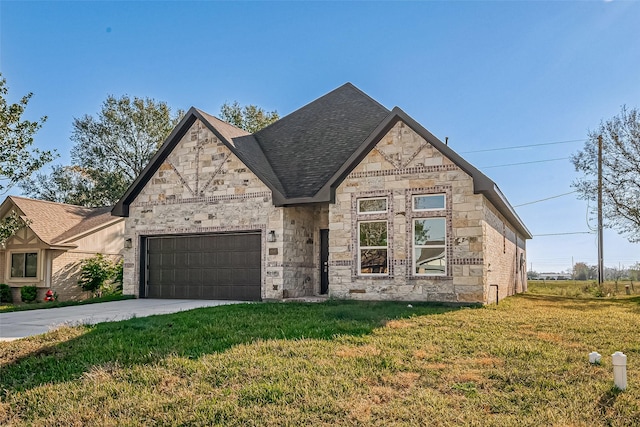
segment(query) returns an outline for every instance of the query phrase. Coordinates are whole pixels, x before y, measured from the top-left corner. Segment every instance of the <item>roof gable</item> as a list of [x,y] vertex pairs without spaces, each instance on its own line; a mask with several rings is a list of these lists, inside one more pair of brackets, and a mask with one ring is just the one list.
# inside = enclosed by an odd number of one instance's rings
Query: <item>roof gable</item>
[[531,239],[532,235],[495,183],[475,167],[464,159],[448,146],[441,141],[401,109],[396,106],[385,119],[379,123],[376,129],[361,145],[342,166],[324,185],[322,193],[331,193],[365,157],[398,121],[402,121],[466,173],[473,178],[474,191],[477,194],[483,194],[518,230],[526,238]]
[[128,216],[129,206],[196,120],[201,120],[272,192],[274,204],[278,206],[317,202],[331,202],[334,197],[334,190],[397,122],[401,120],[440,152],[473,178],[474,192],[481,193],[527,238],[532,238],[531,234],[493,181],[456,153],[398,107],[390,111],[351,84],[347,83],[255,133],[250,134],[206,113],[192,107],[159,149],[147,166],[115,206],[112,213],[119,216]]
[[118,218],[111,216],[110,207],[92,208],[32,199],[15,196],[8,196],[2,206],[6,206],[3,210],[10,211],[8,205],[12,204],[20,212],[22,217],[29,221],[28,226],[42,242],[48,245],[61,245],[78,235],[111,223],[122,221]]

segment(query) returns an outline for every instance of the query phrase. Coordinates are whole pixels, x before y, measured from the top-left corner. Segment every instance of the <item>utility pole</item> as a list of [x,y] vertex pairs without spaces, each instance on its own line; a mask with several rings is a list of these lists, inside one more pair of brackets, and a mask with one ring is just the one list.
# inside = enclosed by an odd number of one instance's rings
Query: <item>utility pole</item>
[[598,224],[598,284],[602,284],[604,280],[603,246],[603,231],[602,208],[602,134],[598,138],[598,204],[597,208]]

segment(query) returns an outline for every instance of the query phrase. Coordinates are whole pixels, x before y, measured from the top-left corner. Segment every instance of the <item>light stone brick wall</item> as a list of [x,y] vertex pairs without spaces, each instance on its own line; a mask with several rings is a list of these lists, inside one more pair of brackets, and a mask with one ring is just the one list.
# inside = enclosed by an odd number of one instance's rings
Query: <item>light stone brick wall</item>
[[[336,203],[329,206],[330,274],[329,292],[332,297],[372,300],[440,301],[445,302],[485,302],[485,289],[483,239],[483,196],[474,194],[472,179],[404,123],[399,121],[336,189]],[[413,251],[412,240],[413,218],[445,217],[447,229],[447,276],[417,276],[413,274]],[[358,221],[370,219],[386,220],[388,224],[388,254],[389,274],[376,277],[359,275],[357,233]],[[413,212],[411,196],[420,194],[446,194],[446,209],[434,212]],[[357,214],[357,199],[367,197],[387,197],[389,210],[386,214],[362,215]]]
[[[281,299],[283,294],[283,265],[284,243],[282,239],[284,215],[283,208],[274,207],[271,198],[271,191],[200,121],[196,121],[130,206],[130,214],[125,227],[125,239],[131,239],[132,247],[124,251],[124,294],[139,295],[139,236],[168,235],[256,230],[262,232],[262,299]],[[266,235],[272,229],[278,237],[275,242],[267,242]]]
[[488,200],[485,200],[483,231],[485,245],[484,249],[487,261],[486,269],[487,281],[487,303],[496,303],[496,287],[491,285],[497,285],[499,301],[504,298],[527,290],[526,263],[526,242],[523,238],[505,219]]
[[299,206],[284,208],[284,297],[296,297],[313,295],[319,292],[319,230],[321,206],[315,205]]

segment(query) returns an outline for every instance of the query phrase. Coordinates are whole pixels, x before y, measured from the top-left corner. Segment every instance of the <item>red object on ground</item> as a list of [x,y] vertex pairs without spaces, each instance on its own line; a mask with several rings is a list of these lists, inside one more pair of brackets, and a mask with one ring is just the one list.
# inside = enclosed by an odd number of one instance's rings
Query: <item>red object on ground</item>
[[45,296],[44,301],[51,302],[55,300],[53,291],[50,289],[46,292]]

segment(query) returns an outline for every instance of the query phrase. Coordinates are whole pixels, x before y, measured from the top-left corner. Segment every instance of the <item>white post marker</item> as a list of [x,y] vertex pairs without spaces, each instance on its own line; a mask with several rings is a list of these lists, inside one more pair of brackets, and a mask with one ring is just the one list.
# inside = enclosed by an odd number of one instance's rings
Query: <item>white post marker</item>
[[626,372],[627,356],[621,352],[617,351],[612,355],[612,359],[614,378],[614,384],[617,388],[621,390],[625,390],[627,386],[627,377]]
[[601,356],[599,353],[594,351],[594,352],[589,353],[589,362],[592,364],[600,364],[601,360]]

